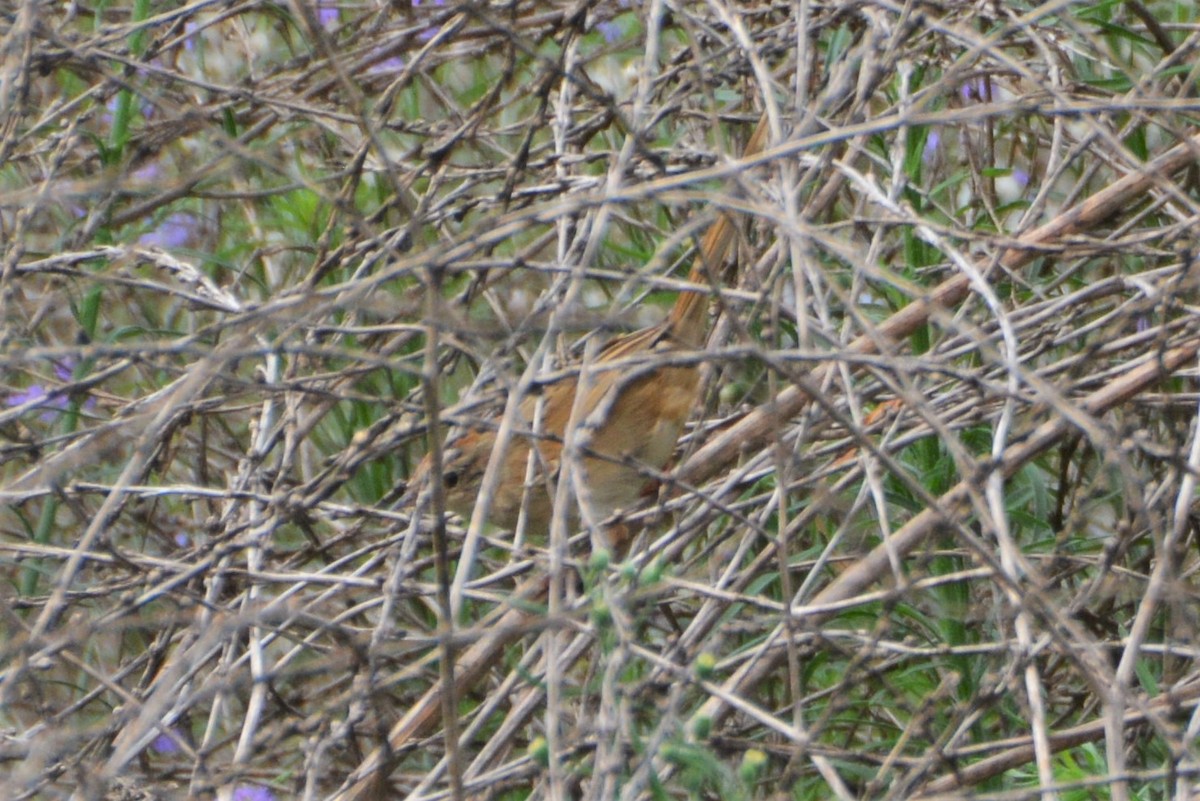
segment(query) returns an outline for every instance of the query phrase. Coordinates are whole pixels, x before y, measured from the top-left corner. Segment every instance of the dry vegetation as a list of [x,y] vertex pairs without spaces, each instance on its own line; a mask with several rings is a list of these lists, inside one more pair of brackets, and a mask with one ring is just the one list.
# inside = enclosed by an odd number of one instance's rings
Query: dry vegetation
[[[0,778],[4,798],[437,799],[1185,798],[1200,781],[1200,656],[1196,268],[1200,13],[1191,2],[776,2],[321,0],[100,4],[0,0]],[[696,239],[720,207],[739,212],[737,283],[721,290],[703,402],[656,494],[624,521],[639,536],[627,557],[591,553],[586,532],[564,543],[489,529],[451,587],[465,535],[458,517],[439,524],[399,501],[417,460],[478,410],[467,391],[478,374],[503,383],[569,359],[587,330],[606,336],[651,322],[669,306]],[[735,159],[762,109],[774,124],[769,150],[748,166]]]

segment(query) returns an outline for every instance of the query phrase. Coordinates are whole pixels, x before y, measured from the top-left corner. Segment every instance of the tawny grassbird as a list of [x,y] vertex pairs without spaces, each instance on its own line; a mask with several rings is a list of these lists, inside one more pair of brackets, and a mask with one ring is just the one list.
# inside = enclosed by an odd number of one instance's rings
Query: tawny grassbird
[[[581,455],[577,463],[589,518],[597,523],[619,509],[630,508],[638,501],[649,475],[662,469],[670,458],[697,397],[700,378],[696,352],[704,347],[708,328],[708,278],[719,274],[735,238],[735,223],[722,212],[706,232],[688,277],[693,288],[681,292],[663,323],[616,338],[578,372],[564,371],[563,377],[519,402],[519,424],[504,444],[494,427],[462,428],[448,436],[439,475],[433,475],[431,456],[421,462],[410,483],[408,501],[413,502],[439,478],[446,507],[467,517],[473,512],[493,449],[506,445],[488,518],[494,524],[513,530],[524,508],[526,530],[535,535],[547,534],[553,513],[554,486],[561,472],[565,438],[572,440]],[[360,767],[360,777],[341,798],[350,801],[375,801],[390,797],[386,782],[391,756],[427,730],[442,710],[446,689],[441,682],[426,693],[389,731],[387,747],[376,748]],[[515,605],[495,621],[495,630],[509,634],[482,638],[461,655],[453,676],[457,693],[477,682],[526,623],[524,610]],[[769,131],[765,114],[745,147],[745,157],[762,151]],[[525,601],[545,596],[546,586],[541,577],[528,582]],[[465,551],[459,569],[471,562]],[[585,396],[577,398],[582,376]],[[502,415],[497,407],[489,423]]]
[[[503,456],[499,483],[487,516],[492,523],[512,530],[524,505],[527,529],[532,533],[545,533],[552,515],[553,485],[560,472],[565,433],[574,413],[582,481],[590,518],[598,522],[617,510],[634,506],[647,483],[648,471],[661,470],[671,457],[687,419],[696,402],[700,378],[697,360],[672,358],[704,348],[708,327],[709,293],[700,287],[721,271],[735,237],[736,226],[727,213],[721,213],[705,233],[687,280],[697,288],[681,291],[664,322],[613,339],[590,363],[585,381],[586,395],[575,408],[581,374],[572,372],[520,403],[520,420]],[[441,477],[446,508],[468,517],[476,502],[489,458],[498,441],[495,427],[453,431],[446,442]],[[756,155],[764,146],[769,128],[764,114],[746,146],[744,156]],[[413,491],[431,479],[431,457],[425,457],[412,479]],[[526,483],[532,448],[534,480]],[[534,434],[534,420],[541,421]]]

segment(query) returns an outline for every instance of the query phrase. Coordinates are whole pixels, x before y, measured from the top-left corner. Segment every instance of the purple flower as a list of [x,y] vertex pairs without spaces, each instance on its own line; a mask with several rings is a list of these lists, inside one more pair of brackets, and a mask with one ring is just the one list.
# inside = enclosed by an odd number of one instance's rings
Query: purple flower
[[[16,393],[8,396],[5,401],[6,405],[13,407],[23,405],[27,403],[36,403],[47,399],[50,396],[44,386],[36,385],[32,385],[22,392]],[[52,415],[45,414],[41,415],[43,419],[52,418]]]
[[402,58],[398,56],[392,56],[371,65],[367,71],[370,74],[381,74],[399,72],[404,68],[404,62]]
[[322,27],[331,28],[337,25],[339,20],[339,14],[336,2],[318,2],[316,10],[318,20]]
[[[433,26],[424,30],[418,34],[418,41],[427,42],[437,34],[440,28]],[[423,0],[413,0],[412,4],[414,8],[419,7]],[[442,6],[445,4],[445,0],[433,0],[434,5]]]
[[152,742],[150,747],[157,753],[164,754],[170,754],[179,752],[181,750],[176,735],[172,733],[160,733]]
[[1018,168],[1014,168],[1012,171],[1012,177],[1020,187],[1024,188],[1028,186],[1030,181],[1030,176],[1028,172]]
[[922,159],[925,163],[929,163],[936,156],[938,148],[940,144],[940,132],[933,130],[928,133],[924,147]]
[[157,162],[151,161],[143,165],[133,172],[131,177],[140,182],[147,183],[157,180],[161,175],[161,168]]
[[[105,109],[101,114],[101,121],[107,126],[111,126],[114,122],[119,100],[119,95],[114,94],[105,104]],[[154,108],[152,104],[139,96],[135,99],[138,103],[137,107],[141,112],[144,119],[150,119],[154,113]]]
[[[4,399],[5,405],[15,407],[27,404],[35,404],[39,407],[47,409],[38,416],[44,422],[52,422],[58,412],[67,410],[69,404],[69,400],[66,394],[57,390],[48,390],[45,386],[38,384],[33,384],[23,391],[12,394]],[[63,363],[55,362],[54,367],[54,372],[59,381],[68,382],[73,381],[73,366],[69,363]],[[94,406],[95,399],[89,398],[84,407]]]
[[617,41],[622,37],[623,33],[620,25],[611,21],[603,21],[597,23],[595,27],[604,37],[607,42],[612,43]]
[[105,102],[105,109],[101,116],[102,123],[106,126],[111,126],[114,120],[118,102],[117,95],[114,95]]
[[269,789],[260,785],[240,785],[234,790],[233,797],[233,801],[275,801],[275,796]]
[[187,21],[184,26],[184,31],[185,37],[183,41],[184,49],[189,52],[195,50],[196,40],[196,34],[200,27],[193,21]]
[[158,227],[141,235],[138,240],[138,244],[145,246],[151,246],[165,248],[179,248],[185,246],[194,232],[195,220],[190,214],[182,213],[174,213],[162,221]]
[[964,102],[983,102],[989,99],[990,95],[988,83],[986,77],[981,77],[965,82],[960,88],[960,93]]

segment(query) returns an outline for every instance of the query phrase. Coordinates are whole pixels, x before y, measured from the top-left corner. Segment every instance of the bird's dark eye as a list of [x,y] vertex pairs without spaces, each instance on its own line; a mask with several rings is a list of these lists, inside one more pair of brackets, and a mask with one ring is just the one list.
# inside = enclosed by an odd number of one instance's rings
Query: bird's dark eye
[[444,472],[443,480],[444,486],[448,489],[454,489],[457,485],[460,479],[459,471],[452,470]]

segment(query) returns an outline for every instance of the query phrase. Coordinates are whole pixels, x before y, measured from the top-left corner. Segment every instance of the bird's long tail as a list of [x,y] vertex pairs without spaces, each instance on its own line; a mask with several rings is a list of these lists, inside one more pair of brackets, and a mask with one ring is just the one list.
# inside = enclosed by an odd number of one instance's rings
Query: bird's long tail
[[[705,233],[688,276],[689,283],[698,284],[709,284],[712,277],[718,276],[735,239],[736,227],[735,219],[730,212],[722,211]],[[700,289],[681,291],[668,317],[667,327],[672,338],[693,347],[702,347],[707,331],[709,293]],[[743,159],[763,152],[769,135],[769,121],[765,111],[743,152]]]

